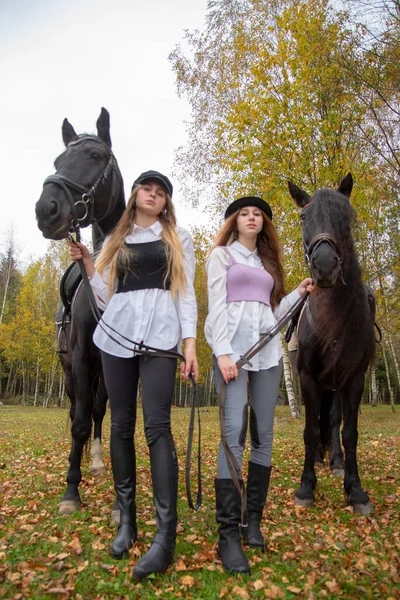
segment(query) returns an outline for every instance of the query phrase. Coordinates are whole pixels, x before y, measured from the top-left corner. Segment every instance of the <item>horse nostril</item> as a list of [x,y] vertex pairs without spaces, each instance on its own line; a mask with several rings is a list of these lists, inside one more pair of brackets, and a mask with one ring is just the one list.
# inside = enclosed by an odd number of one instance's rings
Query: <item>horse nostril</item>
[[55,201],[51,201],[50,212],[49,210],[50,216],[55,216],[57,214],[58,210],[57,203]]

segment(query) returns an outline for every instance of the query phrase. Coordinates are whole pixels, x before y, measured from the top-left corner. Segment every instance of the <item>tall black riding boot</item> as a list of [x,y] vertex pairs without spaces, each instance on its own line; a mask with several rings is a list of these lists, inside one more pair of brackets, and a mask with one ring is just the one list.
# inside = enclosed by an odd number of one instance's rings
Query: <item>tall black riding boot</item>
[[111,458],[115,489],[120,510],[120,520],[117,535],[112,544],[111,549],[111,556],[119,560],[128,555],[130,549],[137,538],[136,509],[135,499],[136,481],[136,470],[135,451],[132,439],[125,439],[121,437],[115,432],[111,432]]
[[219,533],[218,552],[225,570],[232,573],[239,573],[250,574],[250,570],[248,562],[242,550],[239,526],[241,515],[241,499],[239,493],[231,479],[215,479],[216,503],[216,520],[220,524],[218,529]]
[[249,546],[259,548],[265,552],[265,541],[260,529],[260,525],[268,491],[271,472],[271,467],[266,467],[249,461],[247,492],[248,527],[242,527],[241,532],[243,537]]
[[164,573],[172,561],[176,538],[177,518],[178,463],[171,431],[165,431],[149,446],[154,503],[156,510],[157,532],[148,551],[143,555],[134,568],[132,576],[135,580],[140,581],[152,573]]

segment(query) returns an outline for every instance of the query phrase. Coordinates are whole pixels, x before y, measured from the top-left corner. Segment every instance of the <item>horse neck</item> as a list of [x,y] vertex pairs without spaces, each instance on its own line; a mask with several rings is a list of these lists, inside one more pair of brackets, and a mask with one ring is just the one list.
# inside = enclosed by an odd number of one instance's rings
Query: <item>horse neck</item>
[[122,215],[126,207],[122,180],[121,182],[118,199],[112,212],[103,219],[92,224],[92,238],[94,251],[98,252],[101,248],[105,238],[115,227]]

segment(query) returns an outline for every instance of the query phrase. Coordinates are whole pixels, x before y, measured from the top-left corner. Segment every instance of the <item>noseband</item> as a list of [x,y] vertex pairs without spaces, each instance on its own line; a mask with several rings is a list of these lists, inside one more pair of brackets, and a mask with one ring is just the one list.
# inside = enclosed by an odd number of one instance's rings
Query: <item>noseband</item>
[[323,242],[327,242],[335,252],[337,254],[339,263],[341,266],[341,259],[338,251],[336,239],[331,235],[327,233],[322,233],[315,236],[307,247],[303,239],[303,247],[307,264],[310,269],[311,265],[314,254],[317,249]]
[[[80,184],[62,175],[56,173],[46,178],[43,185],[53,183],[61,187],[65,194],[71,207],[72,215],[70,233],[75,233],[81,227],[85,227],[96,220],[100,220],[106,217],[107,213],[96,219],[94,215],[94,206],[95,196],[99,186],[103,184],[107,179],[110,173],[114,173],[116,162],[115,156],[108,146],[99,138],[94,136],[84,136],[76,140],[69,143],[68,147],[76,145],[86,140],[91,140],[101,143],[109,155],[108,163],[95,182],[88,191]],[[81,199],[75,202],[70,189],[82,193]],[[84,209],[84,215],[79,218],[77,209],[81,204]]]

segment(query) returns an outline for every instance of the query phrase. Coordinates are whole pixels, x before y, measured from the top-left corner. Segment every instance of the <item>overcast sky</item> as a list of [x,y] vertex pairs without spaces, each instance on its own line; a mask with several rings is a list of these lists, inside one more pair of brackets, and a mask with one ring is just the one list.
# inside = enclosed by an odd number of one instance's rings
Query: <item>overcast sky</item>
[[[148,169],[155,169],[167,175],[171,174],[175,149],[186,141],[184,120],[189,118],[190,108],[186,101],[177,98],[174,75],[167,56],[183,38],[185,29],[203,28],[208,0],[0,0],[0,20],[1,142],[0,146],[1,192],[0,242],[3,250],[8,228],[13,225],[21,259],[45,254],[47,243],[37,228],[34,211],[35,204],[40,195],[44,179],[53,172],[53,161],[63,149],[60,126],[66,116],[78,133],[96,131],[95,124],[103,105],[110,112],[113,147],[124,178],[126,195],[137,175]],[[206,221],[204,215],[186,207],[177,184],[174,180],[174,197],[179,223],[186,227]]]

